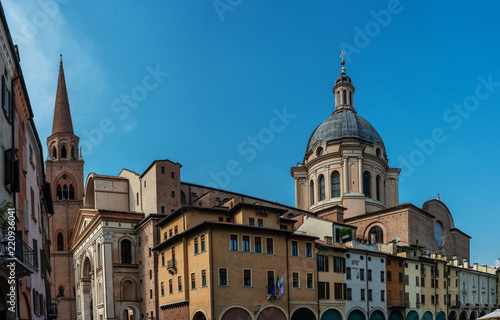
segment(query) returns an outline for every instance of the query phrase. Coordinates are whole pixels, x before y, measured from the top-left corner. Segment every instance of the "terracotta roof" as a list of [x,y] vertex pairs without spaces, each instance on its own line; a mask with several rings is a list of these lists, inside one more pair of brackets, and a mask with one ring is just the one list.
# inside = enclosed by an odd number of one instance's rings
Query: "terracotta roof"
[[52,134],[61,133],[69,133],[73,134],[73,129],[71,116],[68,97],[66,86],[64,73],[62,59],[62,54],[60,63],[56,97],[54,113],[53,122]]

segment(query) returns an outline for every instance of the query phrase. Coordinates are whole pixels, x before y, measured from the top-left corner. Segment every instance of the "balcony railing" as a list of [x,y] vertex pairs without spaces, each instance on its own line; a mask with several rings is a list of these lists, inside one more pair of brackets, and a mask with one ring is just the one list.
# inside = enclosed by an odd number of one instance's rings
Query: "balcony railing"
[[167,261],[167,269],[169,273],[174,274],[176,273],[176,261],[175,259],[171,259]]
[[22,239],[22,231],[17,230],[10,234],[7,227],[0,228],[0,265],[4,268],[8,268],[9,262],[14,261],[16,264],[16,273],[18,276],[22,276],[30,274],[34,272],[33,257],[33,251]]
[[387,305],[394,306],[408,306],[409,304],[409,300],[405,299],[393,298],[389,297],[387,301]]
[[48,302],[47,305],[47,313],[48,319],[56,319],[58,316],[58,304],[53,302]]

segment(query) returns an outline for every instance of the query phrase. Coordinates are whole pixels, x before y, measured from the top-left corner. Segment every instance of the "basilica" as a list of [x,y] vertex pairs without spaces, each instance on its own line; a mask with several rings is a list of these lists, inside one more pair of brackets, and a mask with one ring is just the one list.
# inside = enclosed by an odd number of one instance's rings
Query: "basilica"
[[399,204],[399,194],[398,179],[401,169],[389,167],[387,154],[382,138],[371,124],[355,111],[354,96],[355,88],[351,79],[347,74],[342,60],[341,75],[336,79],[333,91],[335,98],[335,107],[333,113],[322,122],[312,133],[307,144],[303,162],[292,168],[291,173],[295,182],[296,207],[313,213],[319,216],[328,217],[332,210],[339,208],[343,211],[343,222],[357,226],[357,237],[372,243],[387,243],[395,241],[421,246],[430,252],[449,257],[456,256],[460,259],[469,259],[469,236],[455,227],[452,215],[445,204],[437,198],[425,202],[421,208],[409,203]]

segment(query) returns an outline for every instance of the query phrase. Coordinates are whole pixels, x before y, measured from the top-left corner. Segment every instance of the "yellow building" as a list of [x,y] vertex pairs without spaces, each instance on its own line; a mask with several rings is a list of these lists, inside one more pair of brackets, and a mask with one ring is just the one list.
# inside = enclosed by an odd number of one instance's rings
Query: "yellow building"
[[347,299],[347,287],[345,281],[345,273],[346,267],[344,255],[347,251],[347,247],[337,244],[328,243],[323,241],[316,240],[318,268],[318,295],[320,311],[320,315],[319,319],[337,320],[341,320],[345,318],[345,303]]
[[[295,221],[281,217],[287,210],[243,203],[239,203],[230,209],[224,208],[207,208],[183,206],[157,224],[164,241],[154,248],[159,257],[158,275],[160,319],[239,319],[249,320],[282,319],[305,319],[318,317],[317,290],[317,267],[314,241],[318,238],[293,233],[292,228]],[[283,279],[283,285],[276,285],[277,281]]]

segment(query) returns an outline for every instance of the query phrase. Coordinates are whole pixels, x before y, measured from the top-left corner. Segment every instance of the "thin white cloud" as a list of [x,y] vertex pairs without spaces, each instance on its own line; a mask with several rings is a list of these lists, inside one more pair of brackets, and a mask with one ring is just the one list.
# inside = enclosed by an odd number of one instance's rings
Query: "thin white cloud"
[[[95,47],[92,41],[85,36],[84,30],[75,30],[65,17],[65,7],[69,0],[61,1],[5,0],[2,2],[14,44],[18,44],[20,53],[22,67],[38,131],[43,145],[45,144],[45,138],[51,134],[52,119],[58,74],[59,56],[62,52],[65,69],[65,74],[69,97],[74,123],[85,116],[84,112],[91,111],[92,107],[89,102],[94,101],[104,88],[105,82],[99,67],[92,54]],[[85,106],[81,106],[76,97],[79,95],[77,91],[86,92],[87,102]]]

